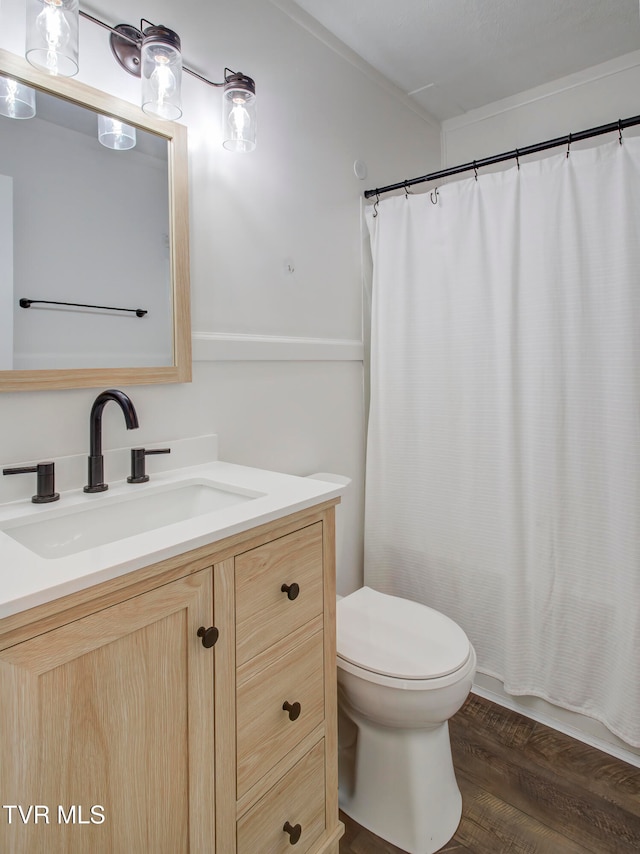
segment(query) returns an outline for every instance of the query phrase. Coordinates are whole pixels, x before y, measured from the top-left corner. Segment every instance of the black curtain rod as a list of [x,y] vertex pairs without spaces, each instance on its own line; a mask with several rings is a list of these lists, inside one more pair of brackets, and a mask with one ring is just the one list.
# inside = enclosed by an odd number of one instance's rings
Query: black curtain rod
[[597,127],[549,140],[460,165],[448,168],[416,178],[374,189],[364,191],[364,198],[370,198],[392,190],[405,189],[416,184],[432,181],[491,165],[565,145],[613,132],[621,133],[623,129],[640,124],[640,116],[635,116]]

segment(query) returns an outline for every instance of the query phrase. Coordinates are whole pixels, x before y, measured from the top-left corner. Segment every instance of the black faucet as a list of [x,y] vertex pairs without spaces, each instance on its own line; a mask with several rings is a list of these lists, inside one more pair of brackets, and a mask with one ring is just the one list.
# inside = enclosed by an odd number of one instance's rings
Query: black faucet
[[117,402],[123,412],[127,429],[134,429],[139,427],[136,410],[131,400],[124,392],[114,389],[109,389],[100,393],[96,398],[93,404],[90,415],[90,454],[88,458],[88,483],[84,488],[85,492],[91,493],[104,491],[108,489],[108,484],[104,483],[104,461],[102,451],[102,413],[105,405],[111,400]]

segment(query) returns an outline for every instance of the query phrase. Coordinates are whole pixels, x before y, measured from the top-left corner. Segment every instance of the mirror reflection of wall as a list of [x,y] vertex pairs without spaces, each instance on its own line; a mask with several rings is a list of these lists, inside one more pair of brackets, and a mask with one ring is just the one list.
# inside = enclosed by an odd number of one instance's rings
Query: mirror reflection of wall
[[[5,343],[0,351],[0,369],[92,368],[134,366],[169,366],[174,364],[167,140],[138,128],[135,147],[125,151],[106,148],[98,142],[98,115],[93,111],[38,91],[36,116],[28,121],[18,121],[0,116],[0,175],[13,181],[12,203],[0,202],[2,240],[8,240],[5,221],[9,215],[13,222],[13,275],[8,274],[6,258],[1,264],[0,301],[3,316],[12,318],[13,350],[10,365]],[[145,310],[148,314],[141,318],[132,313],[53,306],[19,307],[20,298],[83,303]]]

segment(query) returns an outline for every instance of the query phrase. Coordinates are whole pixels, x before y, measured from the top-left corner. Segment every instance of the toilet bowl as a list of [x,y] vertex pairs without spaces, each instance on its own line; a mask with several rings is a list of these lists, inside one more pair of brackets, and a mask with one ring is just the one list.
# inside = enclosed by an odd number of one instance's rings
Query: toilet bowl
[[461,707],[470,691],[476,667],[476,654],[463,630],[450,618],[424,605],[364,587],[337,601],[337,627],[340,785],[339,792],[340,808],[358,823],[411,854],[433,854],[454,835],[461,816],[461,797],[454,774],[447,721]]

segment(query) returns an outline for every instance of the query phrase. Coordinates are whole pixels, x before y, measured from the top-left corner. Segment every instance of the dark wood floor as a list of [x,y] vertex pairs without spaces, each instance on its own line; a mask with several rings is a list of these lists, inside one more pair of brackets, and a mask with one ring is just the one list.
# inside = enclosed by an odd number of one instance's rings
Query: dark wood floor
[[[640,770],[558,732],[472,694],[461,711],[449,722],[454,764],[463,799],[463,816],[455,836],[441,851],[459,854],[617,854],[640,854]],[[342,813],[346,831],[340,845],[340,854],[402,854],[401,850],[366,831]]]

